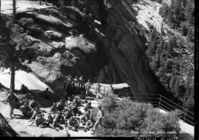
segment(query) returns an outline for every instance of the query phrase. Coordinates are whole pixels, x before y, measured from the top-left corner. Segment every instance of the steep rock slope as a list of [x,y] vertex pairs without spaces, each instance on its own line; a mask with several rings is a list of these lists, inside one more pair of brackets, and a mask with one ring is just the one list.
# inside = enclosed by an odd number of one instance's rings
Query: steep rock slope
[[129,84],[131,88],[131,91],[135,98],[139,94],[144,94],[146,95],[152,93],[154,94],[159,92],[156,90],[158,89],[157,84],[154,80],[151,73],[150,69],[148,65],[148,60],[145,54],[146,47],[145,42],[146,44],[146,37],[142,34],[143,30],[139,25],[136,20],[136,13],[131,6],[134,2],[133,1],[123,0],[124,1],[116,0],[118,1],[109,0],[111,7],[109,9],[109,13],[107,21],[107,26],[104,32],[103,32],[106,37],[104,37],[96,33],[96,38],[98,38],[106,48],[106,50],[109,54],[109,78],[111,82],[120,82],[120,80]]

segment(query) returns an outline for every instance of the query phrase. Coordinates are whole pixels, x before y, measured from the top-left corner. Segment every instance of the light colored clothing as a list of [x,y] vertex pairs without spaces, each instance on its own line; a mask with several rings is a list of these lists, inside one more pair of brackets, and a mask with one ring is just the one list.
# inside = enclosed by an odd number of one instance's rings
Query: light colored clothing
[[94,130],[95,131],[98,126],[101,125],[102,117],[104,116],[104,112],[102,110],[98,110],[97,114],[97,118],[93,128]]

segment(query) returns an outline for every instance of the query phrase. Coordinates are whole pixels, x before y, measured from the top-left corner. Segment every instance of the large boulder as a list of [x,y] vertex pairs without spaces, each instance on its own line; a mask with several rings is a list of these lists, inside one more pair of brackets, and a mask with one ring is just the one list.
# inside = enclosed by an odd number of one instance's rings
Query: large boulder
[[[78,49],[86,54],[90,54],[96,52],[96,50],[97,52],[96,43],[92,42],[84,37],[83,35],[78,35],[80,36],[72,36],[65,38],[65,47],[72,52]],[[81,55],[80,51],[79,54],[80,55]],[[75,53],[78,54],[78,52]]]

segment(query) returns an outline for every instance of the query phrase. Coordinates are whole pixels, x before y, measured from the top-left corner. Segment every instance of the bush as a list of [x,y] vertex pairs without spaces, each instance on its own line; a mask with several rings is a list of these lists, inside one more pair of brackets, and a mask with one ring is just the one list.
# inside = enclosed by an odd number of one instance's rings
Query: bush
[[[136,136],[145,135],[147,134],[145,132],[149,132],[156,131],[156,132],[161,131],[166,132],[161,134],[161,135],[165,135],[167,131],[174,131],[178,133],[180,129],[179,127],[178,118],[178,114],[175,112],[168,113],[168,115],[164,115],[159,112],[154,108],[153,108],[151,104],[133,102],[128,98],[123,98],[122,100],[118,100],[117,96],[113,94],[110,94],[110,95],[104,98],[101,105],[105,113],[104,117],[102,120],[102,126],[101,128],[96,130],[96,135],[102,137],[132,137]],[[148,133],[147,136],[152,136]],[[95,112],[96,113],[94,108],[93,112]]]

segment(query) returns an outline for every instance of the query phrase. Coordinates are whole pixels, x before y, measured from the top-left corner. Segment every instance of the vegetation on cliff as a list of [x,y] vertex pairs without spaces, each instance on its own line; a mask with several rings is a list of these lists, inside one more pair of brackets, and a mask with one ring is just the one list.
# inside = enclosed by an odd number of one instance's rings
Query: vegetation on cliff
[[160,14],[164,19],[163,21],[167,23],[175,32],[168,35],[169,37],[166,41],[165,37],[165,33],[164,26],[162,26],[161,33],[158,33],[156,29],[152,27],[151,30],[148,48],[146,52],[150,62],[149,64],[154,73],[162,84],[166,89],[173,97],[173,98],[177,103],[191,111],[194,112],[194,54],[194,0],[174,0],[176,1],[171,0],[171,5],[164,3],[160,9]]

